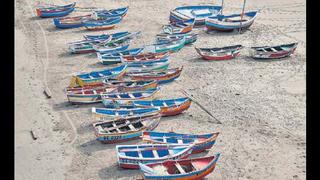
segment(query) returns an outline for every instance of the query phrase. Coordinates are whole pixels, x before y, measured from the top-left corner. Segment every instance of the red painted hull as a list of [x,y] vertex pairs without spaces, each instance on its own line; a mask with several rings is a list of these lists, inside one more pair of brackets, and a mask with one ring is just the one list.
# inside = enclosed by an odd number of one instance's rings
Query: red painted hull
[[213,56],[201,55],[203,59],[208,60],[229,60],[233,59],[237,56],[241,54],[239,52],[234,54],[223,56]]
[[189,108],[191,104],[191,103],[190,99],[189,101],[187,101],[181,105],[177,107],[167,108],[162,108],[161,111],[162,116],[172,116],[177,115],[181,113]]

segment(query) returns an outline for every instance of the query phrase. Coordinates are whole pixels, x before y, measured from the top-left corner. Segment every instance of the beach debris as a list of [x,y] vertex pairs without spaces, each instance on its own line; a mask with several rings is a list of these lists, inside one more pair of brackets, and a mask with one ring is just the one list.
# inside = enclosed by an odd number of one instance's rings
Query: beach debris
[[38,139],[37,138],[35,135],[35,134],[32,129],[30,132],[33,139],[34,140]]
[[51,98],[52,96],[51,97],[51,92],[49,88],[47,86],[44,91],[44,94],[48,97],[46,98]]

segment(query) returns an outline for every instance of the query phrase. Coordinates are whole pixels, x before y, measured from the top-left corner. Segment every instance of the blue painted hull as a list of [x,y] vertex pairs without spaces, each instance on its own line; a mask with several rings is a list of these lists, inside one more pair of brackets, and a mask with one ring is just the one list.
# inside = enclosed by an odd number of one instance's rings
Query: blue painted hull
[[75,8],[70,8],[70,9],[60,12],[55,12],[51,13],[41,12],[41,13],[40,17],[44,18],[55,17],[61,17],[65,16],[74,11]]

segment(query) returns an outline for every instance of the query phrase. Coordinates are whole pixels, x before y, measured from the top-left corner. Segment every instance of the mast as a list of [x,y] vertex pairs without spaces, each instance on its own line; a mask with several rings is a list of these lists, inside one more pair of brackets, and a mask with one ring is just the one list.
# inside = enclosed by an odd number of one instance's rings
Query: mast
[[224,1],[225,0],[222,0],[221,10],[221,14],[223,14]]
[[239,33],[241,33],[242,21],[244,13],[245,6],[246,2],[246,0],[244,0],[242,11],[241,15],[240,24]]

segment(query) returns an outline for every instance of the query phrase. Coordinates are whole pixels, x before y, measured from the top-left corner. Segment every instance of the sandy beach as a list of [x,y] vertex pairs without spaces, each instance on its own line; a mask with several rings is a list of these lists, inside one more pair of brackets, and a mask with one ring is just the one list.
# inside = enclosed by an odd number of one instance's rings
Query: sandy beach
[[[219,152],[221,155],[216,168],[206,179],[223,180],[275,180],[301,180],[306,178],[306,2],[302,0],[265,1],[247,0],[246,11],[260,9],[259,15],[249,30],[242,34],[236,32],[226,33],[216,32],[209,34],[201,28],[192,30],[198,34],[198,39],[193,45],[189,45],[170,56],[170,67],[184,67],[181,76],[175,81],[162,87],[157,97],[162,98],[171,98],[184,96],[179,90],[183,88],[212,113],[223,124],[217,124],[215,120],[194,103],[187,111],[177,116],[163,118],[155,131],[168,131],[172,129],[178,133],[202,134],[217,131],[221,133],[216,143],[211,150],[199,155],[208,155]],[[96,121],[91,116],[91,107],[104,107],[101,103],[96,104],[75,106],[68,103],[64,90],[68,86],[72,74],[76,72],[85,72],[106,68],[99,64],[95,54],[73,55],[68,53],[66,43],[81,40],[85,34],[100,34],[104,32],[111,33],[123,31],[141,31],[142,35],[131,42],[130,49],[154,43],[156,34],[161,32],[161,26],[168,23],[170,10],[183,5],[215,4],[220,5],[221,1],[164,0],[160,1],[150,0],[111,0],[77,1],[77,7],[96,7],[108,9],[129,6],[128,14],[114,30],[89,32],[82,28],[60,30],[54,26],[51,18],[42,19],[35,16],[36,2],[31,0],[15,0],[15,176],[17,180],[64,179],[68,180],[79,179],[83,180],[110,179],[136,179],[141,178],[139,170],[122,170],[117,165],[115,144],[107,145],[96,142],[92,122]],[[261,62],[247,57],[248,53],[245,49],[238,58],[227,61],[203,61],[193,47],[219,47],[238,44],[248,47],[253,46],[276,45],[293,42],[300,42],[292,57],[279,60]],[[225,0],[223,13],[240,13],[242,8],[242,0]],[[52,98],[48,100],[42,91],[47,86],[51,90]],[[73,1],[51,0],[51,4],[66,4]],[[68,16],[85,14],[89,12],[75,11]],[[142,143],[138,140],[121,143],[126,144]],[[33,140],[30,133],[31,129],[38,139]]]

